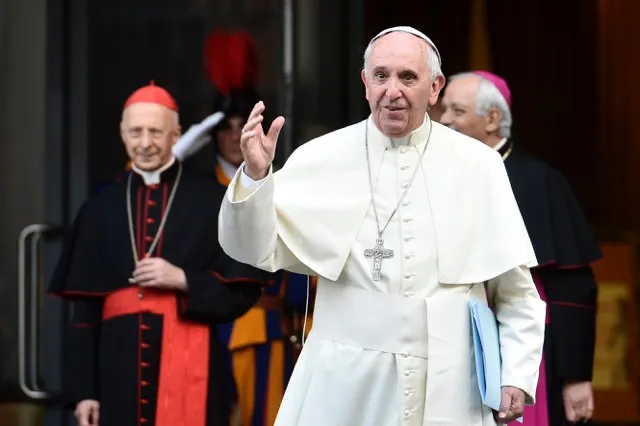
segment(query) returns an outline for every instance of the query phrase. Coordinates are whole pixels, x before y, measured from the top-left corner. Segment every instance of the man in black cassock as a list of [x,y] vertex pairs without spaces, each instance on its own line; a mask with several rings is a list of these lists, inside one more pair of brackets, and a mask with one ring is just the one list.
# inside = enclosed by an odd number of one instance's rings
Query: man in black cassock
[[590,423],[594,407],[593,395],[591,386],[594,356],[597,296],[597,285],[590,264],[601,258],[602,254],[579,205],[568,183],[562,174],[545,163],[525,154],[511,138],[511,93],[504,79],[484,70],[450,76],[443,99],[444,112],[440,122],[494,148],[502,156],[513,190],[532,242],[539,266],[531,271],[541,297],[548,303],[546,338],[535,407],[528,407],[524,415],[524,426],[558,426],[580,422]]
[[169,93],[154,84],[135,91],[125,104],[121,126],[121,134],[134,168],[123,181],[106,188],[83,206],[77,217],[48,291],[73,301],[71,328],[65,350],[65,393],[80,425],[121,426],[204,426],[227,425],[229,404],[225,397],[222,353],[217,339],[216,324],[228,322],[244,314],[256,302],[267,279],[266,273],[229,259],[218,244],[217,215],[225,190],[215,179],[191,173],[171,153],[180,135],[177,105]]

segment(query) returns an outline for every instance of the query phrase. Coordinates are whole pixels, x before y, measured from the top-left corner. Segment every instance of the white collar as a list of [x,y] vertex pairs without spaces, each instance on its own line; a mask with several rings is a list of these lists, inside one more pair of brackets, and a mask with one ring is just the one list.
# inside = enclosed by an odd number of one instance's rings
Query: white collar
[[506,138],[502,138],[498,144],[493,147],[494,150],[497,151],[498,151],[504,147],[507,142],[508,139],[505,137]]
[[173,155],[169,161],[163,166],[155,170],[150,171],[140,170],[137,166],[133,165],[132,170],[141,176],[147,186],[160,183],[161,174],[172,166],[175,162],[175,158]]
[[389,148],[393,148],[405,145],[417,146],[426,141],[429,135],[431,127],[431,120],[425,113],[425,117],[420,127],[419,127],[406,136],[399,138],[390,138],[382,133],[375,124],[371,116],[370,116],[368,125],[373,139],[380,141],[385,146]]
[[226,177],[230,180],[232,180],[236,173],[238,169],[238,167],[237,167],[221,156],[217,154],[217,160],[220,165],[225,176]]

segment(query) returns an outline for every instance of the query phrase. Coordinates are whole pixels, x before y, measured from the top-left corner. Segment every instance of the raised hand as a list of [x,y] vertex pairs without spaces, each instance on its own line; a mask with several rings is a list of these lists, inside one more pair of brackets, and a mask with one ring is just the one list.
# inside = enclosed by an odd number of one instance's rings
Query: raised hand
[[264,103],[260,100],[254,107],[243,129],[240,143],[245,162],[244,171],[250,178],[257,181],[263,179],[267,174],[275,155],[275,150],[278,136],[285,122],[284,117],[280,116],[275,119],[272,123],[266,136],[263,131],[262,122],[264,118],[262,114],[265,109]]

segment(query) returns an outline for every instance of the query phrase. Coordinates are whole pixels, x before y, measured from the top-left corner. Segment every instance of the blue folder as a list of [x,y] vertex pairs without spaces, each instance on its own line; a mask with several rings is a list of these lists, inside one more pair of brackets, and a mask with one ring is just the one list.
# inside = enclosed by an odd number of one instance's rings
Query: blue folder
[[[500,346],[497,321],[495,315],[488,305],[482,301],[470,299],[469,304],[471,316],[475,360],[479,389],[483,404],[498,412],[499,410],[502,392],[501,387],[501,361]],[[518,419],[522,423],[522,417]]]

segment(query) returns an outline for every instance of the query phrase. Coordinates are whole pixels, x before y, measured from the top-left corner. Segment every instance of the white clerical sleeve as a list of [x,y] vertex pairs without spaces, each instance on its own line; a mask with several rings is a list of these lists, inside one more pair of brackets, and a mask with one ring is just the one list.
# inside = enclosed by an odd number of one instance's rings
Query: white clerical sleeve
[[499,326],[499,337],[501,346],[502,368],[502,385],[514,387],[524,390],[526,397],[526,403],[530,405],[535,403],[535,396],[543,350],[546,312],[546,304],[540,298],[528,267],[521,266],[510,270],[488,282],[488,288],[489,298],[493,301]]
[[258,181],[255,181],[248,176],[244,171],[244,165],[241,169],[241,173],[240,180],[241,185],[252,193],[258,190],[267,178],[266,177]]
[[306,274],[313,274],[313,272],[304,267],[277,234],[277,216],[273,201],[274,193],[274,181],[272,169],[264,179],[255,182],[245,174],[243,164],[230,184],[221,206],[219,217],[219,242],[224,251],[235,260],[272,272],[283,269]]

